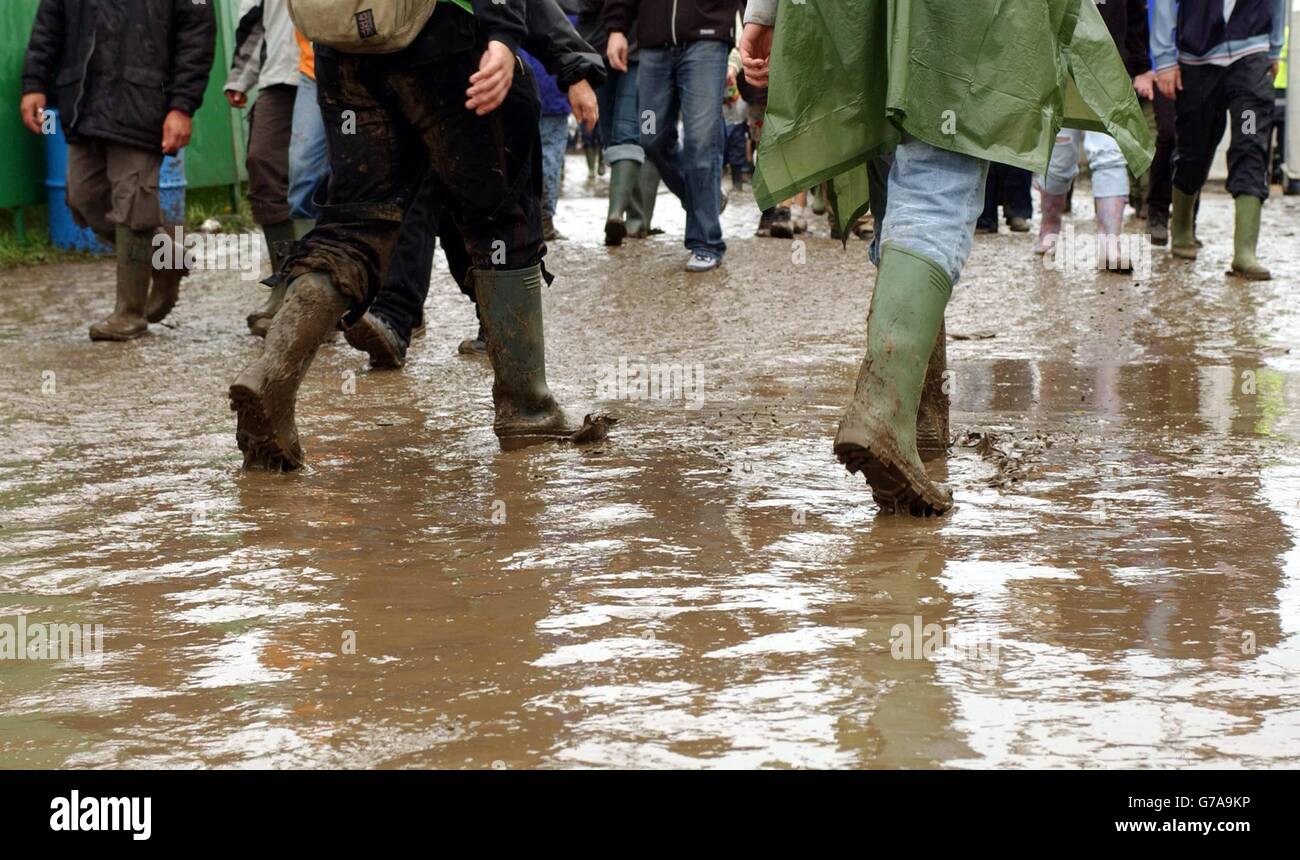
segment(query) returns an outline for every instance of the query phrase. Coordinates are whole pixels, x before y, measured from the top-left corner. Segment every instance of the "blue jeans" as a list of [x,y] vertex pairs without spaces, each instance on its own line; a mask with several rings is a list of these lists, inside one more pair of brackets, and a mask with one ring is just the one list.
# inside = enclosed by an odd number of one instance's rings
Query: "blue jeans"
[[[724,137],[721,107],[725,89],[728,46],[725,42],[703,40],[669,48],[641,49],[639,54],[638,93],[642,121],[641,142],[647,156],[655,164],[668,188],[681,200],[687,215],[685,246],[696,254],[720,259],[726,251],[720,224],[722,152]],[[683,126],[683,139],[678,141],[677,127],[679,115]]]
[[640,143],[640,119],[638,111],[638,63],[629,63],[628,72],[622,73],[609,68],[607,81],[597,89],[599,116],[598,125],[606,163],[611,164],[623,160],[635,160],[638,164],[644,161],[644,152]]
[[1047,194],[1064,195],[1079,172],[1079,149],[1081,144],[1088,161],[1092,176],[1092,190],[1095,198],[1129,196],[1128,166],[1118,144],[1113,137],[1099,132],[1063,128],[1057,135],[1051,156],[1047,173],[1040,181]]
[[312,199],[316,190],[329,174],[329,152],[323,119],[317,100],[316,80],[301,74],[293,110],[292,129],[289,153],[289,185],[288,198],[292,211],[291,218],[315,220],[319,212]]
[[940,266],[955,284],[971,251],[975,225],[984,207],[985,188],[989,162],[942,149],[909,137],[897,148],[889,174],[886,211],[878,237],[879,245],[872,248],[872,261],[878,262],[880,247],[892,244],[924,256]]
[[568,139],[568,114],[560,115],[542,115],[539,120],[542,154],[544,197],[543,202],[543,217],[552,219],[555,215],[562,177],[562,170]]

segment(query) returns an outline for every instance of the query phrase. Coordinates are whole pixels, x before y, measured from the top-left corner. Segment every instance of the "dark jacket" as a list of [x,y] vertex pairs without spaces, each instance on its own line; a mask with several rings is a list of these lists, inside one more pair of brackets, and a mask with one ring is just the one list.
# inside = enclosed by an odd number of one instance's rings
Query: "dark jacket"
[[22,76],[23,93],[45,93],[51,107],[59,108],[63,127],[70,142],[93,138],[159,151],[165,117],[172,109],[193,116],[201,105],[213,62],[215,31],[213,4],[181,0],[40,0]]
[[639,47],[652,49],[710,40],[733,44],[735,40],[735,24],[737,14],[743,12],[745,0],[607,0],[604,11],[604,21],[608,31],[628,34],[635,24]]
[[1148,36],[1146,0],[1109,0],[1109,2],[1098,3],[1097,7],[1114,41],[1130,77],[1135,77],[1152,69],[1147,48]]
[[[541,63],[547,73],[554,78],[559,90],[563,91],[584,78],[594,87],[600,86],[606,80],[606,72],[602,58],[576,31],[572,22],[555,0],[527,0],[527,33],[522,46]],[[564,112],[568,111],[567,97]]]

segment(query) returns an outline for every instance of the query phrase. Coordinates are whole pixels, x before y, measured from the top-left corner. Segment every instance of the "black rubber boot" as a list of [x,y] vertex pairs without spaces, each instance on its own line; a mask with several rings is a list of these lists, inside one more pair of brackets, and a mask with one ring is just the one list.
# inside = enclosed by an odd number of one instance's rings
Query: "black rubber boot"
[[637,185],[641,166],[634,160],[624,159],[612,163],[610,167],[609,192],[609,202],[605,227],[605,244],[609,246],[620,246],[628,231],[625,222],[625,215]]
[[[262,226],[270,254],[271,269],[273,274],[277,274],[286,249],[298,236],[300,222],[286,221]],[[271,321],[284,300],[288,284],[282,280],[270,292],[263,304],[246,317],[250,332],[260,337],[265,337]]]
[[404,366],[409,343],[382,315],[367,311],[358,321],[344,330],[344,336],[347,342],[356,349],[368,354],[371,369],[399,369]]
[[487,352],[494,371],[493,397],[495,409],[494,430],[503,447],[516,448],[552,440],[587,442],[602,439],[613,419],[589,416],[581,423],[570,420],[556,402],[547,384],[545,369],[545,348],[541,292],[543,281],[540,264],[525,269],[507,270],[472,270],[478,306],[486,337]]
[[480,322],[476,337],[462,340],[458,346],[458,353],[464,355],[487,355],[486,338],[485,331],[483,326]]
[[180,282],[188,273],[184,263],[185,257],[184,247],[178,244],[166,228],[160,228],[150,242],[156,242],[162,237],[162,241],[172,246],[170,255],[171,265],[166,267],[152,266],[152,282],[146,305],[145,315],[149,323],[162,322],[174,308],[178,300]]
[[148,332],[148,325],[145,314],[152,271],[152,232],[133,231],[118,224],[115,231],[115,247],[117,262],[116,302],[114,310],[107,318],[90,326],[89,335],[92,341],[124,341],[136,339]]
[[230,390],[231,409],[237,413],[237,442],[244,455],[244,467],[283,471],[295,470],[304,464],[304,456],[295,423],[295,405],[298,388],[318,350],[350,306],[350,302],[323,273],[309,273],[294,279],[289,285],[285,301],[270,323],[262,354],[242,371]]

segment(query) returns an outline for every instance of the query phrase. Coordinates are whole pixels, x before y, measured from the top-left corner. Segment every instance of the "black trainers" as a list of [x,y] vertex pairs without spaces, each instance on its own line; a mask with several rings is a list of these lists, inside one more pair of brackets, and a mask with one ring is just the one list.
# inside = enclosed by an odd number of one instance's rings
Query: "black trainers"
[[398,369],[404,366],[406,353],[409,344],[380,316],[367,312],[358,321],[344,330],[344,336],[348,343],[356,349],[369,355],[371,367],[375,369]]

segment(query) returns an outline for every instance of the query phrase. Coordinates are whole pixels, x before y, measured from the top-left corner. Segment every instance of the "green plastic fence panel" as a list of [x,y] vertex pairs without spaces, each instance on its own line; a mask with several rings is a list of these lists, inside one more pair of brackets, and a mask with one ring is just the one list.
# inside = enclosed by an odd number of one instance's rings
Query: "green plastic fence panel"
[[[23,128],[17,108],[21,95],[21,71],[35,13],[40,0],[0,0],[0,209],[45,202],[43,141]],[[234,184],[245,178],[244,164],[247,133],[245,112],[231,109],[226,102],[222,90],[229,66],[238,13],[238,0],[214,0],[218,22],[218,34],[213,68],[203,106],[195,118],[194,137],[185,155],[188,185],[195,188]]]
[[39,0],[0,0],[0,209],[41,203],[45,200],[43,140],[23,127],[18,110],[21,93],[21,72],[26,48]]

